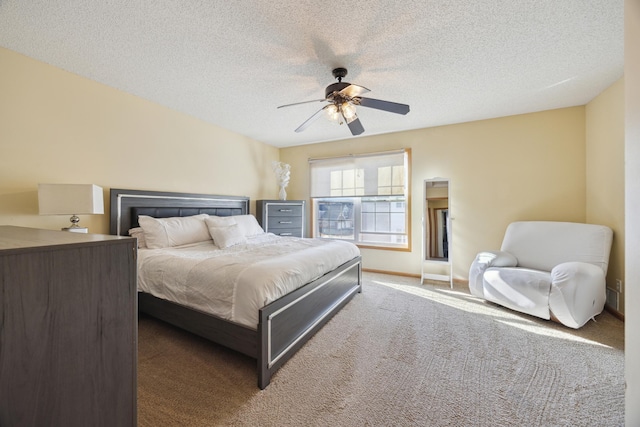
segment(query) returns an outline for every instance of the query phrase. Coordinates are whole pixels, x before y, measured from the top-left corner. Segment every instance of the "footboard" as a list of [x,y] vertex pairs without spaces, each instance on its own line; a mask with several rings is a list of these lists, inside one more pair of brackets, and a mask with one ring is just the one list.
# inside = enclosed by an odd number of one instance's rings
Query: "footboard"
[[357,257],[337,269],[268,305],[260,310],[258,330],[258,385],[262,390],[268,385],[272,374],[285,362],[347,303],[356,293],[361,291],[361,258]]

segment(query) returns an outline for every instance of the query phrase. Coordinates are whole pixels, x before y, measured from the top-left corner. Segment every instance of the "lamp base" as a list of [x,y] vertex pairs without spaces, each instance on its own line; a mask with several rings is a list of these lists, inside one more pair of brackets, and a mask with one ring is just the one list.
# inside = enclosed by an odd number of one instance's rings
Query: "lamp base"
[[70,219],[71,224],[70,227],[66,228],[62,228],[63,231],[75,232],[78,233],[88,233],[88,228],[86,228],[78,226],[80,219],[76,214],[72,215]]
[[88,233],[88,228],[80,227],[76,227],[78,226],[74,227],[63,228],[60,230],[65,231],[79,233]]

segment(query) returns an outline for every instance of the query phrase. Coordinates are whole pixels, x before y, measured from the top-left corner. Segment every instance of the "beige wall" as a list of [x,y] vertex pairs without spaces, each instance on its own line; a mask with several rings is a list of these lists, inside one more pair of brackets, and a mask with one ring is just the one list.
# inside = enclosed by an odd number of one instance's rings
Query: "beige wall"
[[[543,112],[391,134],[346,139],[342,141],[285,148],[280,150],[281,161],[292,164],[292,177],[288,188],[291,199],[308,199],[308,158],[381,151],[400,148],[412,148],[411,196],[412,200],[412,252],[405,252],[370,249],[362,249],[364,268],[419,275],[421,268],[421,227],[423,190],[420,186],[424,179],[436,177],[450,178],[451,182],[450,213],[452,217],[454,278],[467,280],[469,267],[478,250],[499,249],[506,226],[514,220],[552,220],[585,222],[586,184],[585,107],[574,107]],[[413,110],[410,114],[421,114]]]
[[619,311],[624,314],[624,270],[625,266],[624,257],[625,240],[624,205],[625,178],[624,173],[624,79],[621,78],[586,105],[586,137],[587,161],[586,180],[587,184],[586,215],[586,222],[607,225],[613,229],[614,235],[607,278],[607,286],[615,290],[616,279],[623,280],[623,285],[619,300]]
[[[37,183],[93,183],[105,189],[105,210],[108,208],[108,188],[141,189],[249,196],[253,199],[276,197],[277,189],[270,162],[279,158],[278,149],[133,96],[4,49],[0,48],[0,224],[5,224],[56,229],[69,224],[66,216],[38,216]],[[81,223],[89,227],[90,232],[108,233],[108,209],[105,215],[81,216]]]
[[635,328],[640,327],[640,264],[640,196],[640,0],[625,0],[625,145],[625,232],[626,240],[625,251],[628,261],[625,265],[625,278],[628,285],[625,295],[625,378],[626,382],[625,399],[625,426],[640,426],[640,362],[640,335]]

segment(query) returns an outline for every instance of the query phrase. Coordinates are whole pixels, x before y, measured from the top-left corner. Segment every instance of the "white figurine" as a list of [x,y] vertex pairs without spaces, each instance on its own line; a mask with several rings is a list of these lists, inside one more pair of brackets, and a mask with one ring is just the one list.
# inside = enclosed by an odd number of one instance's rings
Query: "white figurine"
[[286,193],[285,188],[288,184],[290,179],[290,165],[282,162],[274,161],[272,163],[272,167],[278,181],[278,185],[280,186],[279,197],[280,200],[286,200]]

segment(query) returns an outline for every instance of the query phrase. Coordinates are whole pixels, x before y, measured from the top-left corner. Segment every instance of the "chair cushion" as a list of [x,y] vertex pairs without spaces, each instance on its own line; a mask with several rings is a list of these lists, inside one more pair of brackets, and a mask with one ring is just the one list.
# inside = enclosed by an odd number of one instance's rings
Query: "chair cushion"
[[551,272],[515,267],[490,267],[485,271],[483,278],[484,298],[511,309],[545,319],[550,319],[550,314],[548,301],[551,284]]

